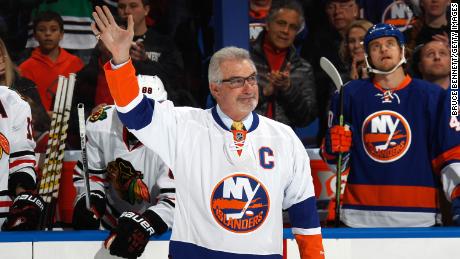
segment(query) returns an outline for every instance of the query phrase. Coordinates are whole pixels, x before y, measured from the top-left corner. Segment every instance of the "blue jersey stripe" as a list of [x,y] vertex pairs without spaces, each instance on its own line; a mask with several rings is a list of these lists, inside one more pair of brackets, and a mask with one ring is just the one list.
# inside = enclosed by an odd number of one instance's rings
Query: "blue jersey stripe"
[[253,121],[251,126],[249,130],[248,131],[248,132],[252,132],[253,131],[258,127],[259,123],[259,117],[257,113],[253,112],[252,113],[253,117]]
[[[211,113],[215,121],[224,129],[229,131],[228,127],[226,127],[222,120],[219,116],[217,112],[217,108],[215,107],[214,107],[211,109]],[[257,113],[253,112],[252,113],[253,117],[253,121],[251,126],[248,132],[254,131],[258,126],[259,124],[259,117]]]
[[217,112],[217,110],[216,106],[214,106],[211,111],[212,113],[212,115],[215,121],[224,129],[228,131],[231,130],[227,128],[220,117],[219,116]]
[[265,255],[238,254],[213,250],[192,244],[178,241],[174,241],[170,240],[170,250],[169,250],[171,258],[176,259],[199,259],[208,258],[231,259],[255,259],[259,258],[268,259],[281,259],[282,255],[279,254]]
[[316,206],[316,197],[311,197],[290,207],[288,211],[290,220],[292,227],[299,228],[307,229],[320,227],[319,219]]
[[143,128],[151,123],[153,117],[154,105],[154,101],[144,96],[141,102],[134,108],[127,113],[123,113],[118,111],[118,115],[123,124],[129,129],[139,130]]

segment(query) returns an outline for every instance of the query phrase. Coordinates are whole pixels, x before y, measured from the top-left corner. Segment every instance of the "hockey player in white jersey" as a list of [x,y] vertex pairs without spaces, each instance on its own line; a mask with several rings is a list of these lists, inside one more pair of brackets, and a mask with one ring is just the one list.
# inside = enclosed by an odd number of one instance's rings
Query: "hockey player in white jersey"
[[282,258],[282,242],[283,236],[282,209],[288,210],[292,226],[302,259],[311,258],[324,258],[321,234],[308,156],[304,147],[290,127],[259,115],[253,112],[258,100],[258,90],[255,66],[246,50],[233,47],[225,48],[215,53],[210,61],[209,74],[210,89],[217,102],[217,106],[207,110],[184,107],[176,107],[170,102],[153,102],[140,94],[135,77],[135,72],[129,57],[129,50],[133,34],[133,18],[129,16],[127,30],[118,27],[108,9],[96,7],[96,12],[92,14],[97,24],[92,25],[93,30],[111,51],[113,58],[104,68],[111,95],[114,99],[120,119],[127,128],[147,146],[155,151],[175,174],[176,200],[173,231],[170,242],[170,257],[174,259],[231,258]]
[[[78,192],[73,217],[73,225],[75,229],[97,229],[101,227],[111,229],[109,249],[111,254],[126,257],[141,256],[151,234],[160,234],[171,228],[173,221],[173,212],[175,204],[175,192],[172,174],[160,158],[151,150],[147,148],[123,126],[119,119],[114,106],[105,106],[90,116],[86,123],[87,153],[91,193],[90,197],[91,205],[91,211],[87,210],[85,204],[85,190],[81,160],[77,163],[74,173],[74,182]],[[161,81],[158,77],[138,75],[138,80],[141,92],[150,98],[160,101],[166,100],[167,94]],[[141,219],[145,219],[148,224],[143,226]]]
[[36,163],[34,150],[35,144],[32,134],[32,118],[29,104],[25,101],[15,92],[9,89],[5,86],[0,86],[0,196],[0,224],[3,231],[26,230],[36,230],[38,227],[38,220],[43,212],[44,206],[44,202],[36,193],[36,183],[37,177],[34,168]]

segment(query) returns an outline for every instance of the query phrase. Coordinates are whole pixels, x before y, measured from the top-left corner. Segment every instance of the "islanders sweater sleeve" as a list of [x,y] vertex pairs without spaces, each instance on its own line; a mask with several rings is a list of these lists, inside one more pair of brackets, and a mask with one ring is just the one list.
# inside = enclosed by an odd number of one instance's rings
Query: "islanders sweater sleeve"
[[173,163],[176,151],[177,135],[177,127],[176,112],[173,104],[169,101],[159,103],[144,96],[139,88],[134,68],[130,59],[129,61],[123,64],[116,66],[110,63],[105,64],[104,68],[110,92],[114,100],[119,117],[121,121],[143,144],[157,153],[168,167],[174,172],[175,167]]

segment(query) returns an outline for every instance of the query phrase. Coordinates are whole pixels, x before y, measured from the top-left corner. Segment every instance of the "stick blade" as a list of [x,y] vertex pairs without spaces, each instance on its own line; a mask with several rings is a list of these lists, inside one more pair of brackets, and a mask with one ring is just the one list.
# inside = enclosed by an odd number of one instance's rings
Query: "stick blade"
[[321,57],[320,60],[320,64],[321,68],[325,71],[332,80],[338,91],[340,91],[341,88],[343,84],[341,77],[337,70],[330,60],[329,60],[325,57]]

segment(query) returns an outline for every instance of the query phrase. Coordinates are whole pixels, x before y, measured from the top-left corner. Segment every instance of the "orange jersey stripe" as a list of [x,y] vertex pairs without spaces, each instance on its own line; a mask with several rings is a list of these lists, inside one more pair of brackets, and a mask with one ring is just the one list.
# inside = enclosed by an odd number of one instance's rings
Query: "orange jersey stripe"
[[295,238],[297,242],[299,249],[301,259],[323,259],[325,258],[323,246],[322,241],[322,237],[321,233],[316,235],[295,235]]
[[115,102],[118,106],[123,107],[127,105],[137,97],[139,93],[139,89],[136,76],[135,75],[135,70],[132,63],[131,59],[129,62],[121,67],[115,70],[112,69],[109,61],[104,65],[104,69],[106,77],[110,92]]
[[351,205],[387,206],[402,207],[438,208],[437,197],[438,194],[436,189],[432,187],[412,186],[377,186],[354,184],[347,184],[345,191],[343,203]]
[[437,173],[441,173],[440,172],[445,163],[450,160],[460,160],[460,146],[456,146],[452,148],[439,155],[434,159],[432,161],[433,170]]
[[[402,89],[409,85],[412,80],[412,78],[408,75],[406,75],[402,82],[394,89],[390,89],[394,91]],[[380,91],[384,92],[388,91],[382,87],[378,82],[374,82],[374,84]]]
[[391,24],[395,26],[403,26],[409,23],[408,19],[402,18],[400,19],[387,19],[386,18],[385,23]]

